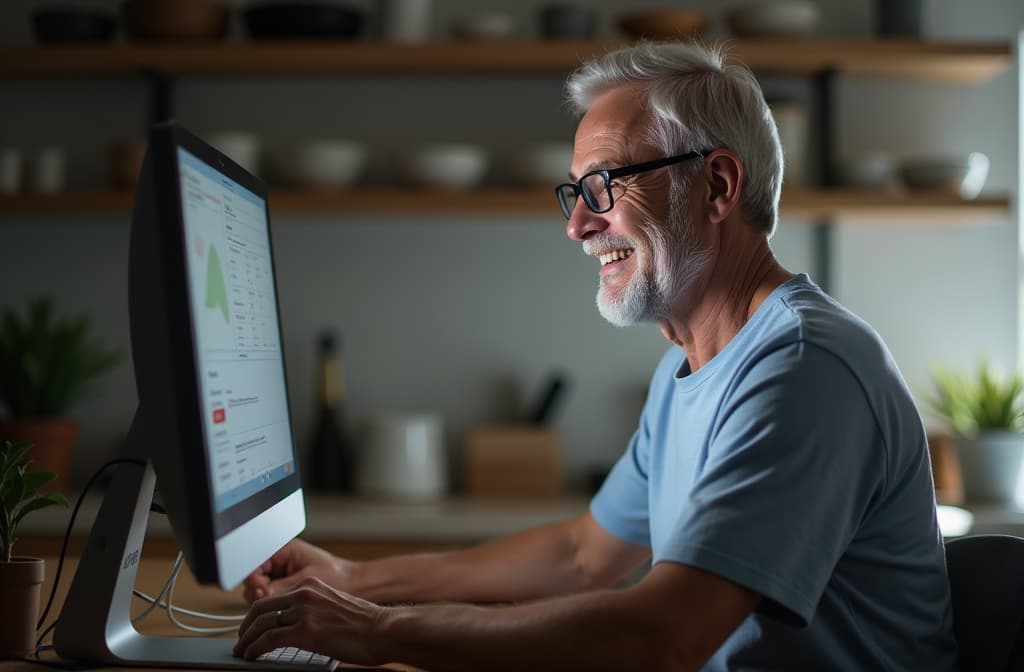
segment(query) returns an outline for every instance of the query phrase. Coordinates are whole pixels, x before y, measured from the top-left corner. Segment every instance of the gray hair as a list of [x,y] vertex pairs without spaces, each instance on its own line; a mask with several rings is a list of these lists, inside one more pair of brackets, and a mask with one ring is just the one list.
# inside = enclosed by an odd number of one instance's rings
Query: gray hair
[[750,70],[743,64],[728,62],[723,46],[707,46],[694,42],[676,43],[645,43],[608,53],[586,63],[570,76],[566,84],[566,97],[574,113],[581,117],[599,95],[624,85],[641,84],[641,103],[653,112],[654,121],[647,140],[669,155],[710,148],[727,148],[737,154],[746,171],[740,204],[750,223],[770,236],[776,227],[783,174],[783,158],[776,125],[759,85]]

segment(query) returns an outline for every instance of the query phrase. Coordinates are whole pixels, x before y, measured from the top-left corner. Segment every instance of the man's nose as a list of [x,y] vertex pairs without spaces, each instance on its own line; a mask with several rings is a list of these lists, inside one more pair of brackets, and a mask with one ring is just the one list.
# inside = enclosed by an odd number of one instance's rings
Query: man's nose
[[568,221],[566,231],[569,238],[576,241],[582,241],[590,237],[593,233],[605,230],[608,226],[607,220],[602,216],[591,211],[582,198],[578,198],[572,211],[572,215]]

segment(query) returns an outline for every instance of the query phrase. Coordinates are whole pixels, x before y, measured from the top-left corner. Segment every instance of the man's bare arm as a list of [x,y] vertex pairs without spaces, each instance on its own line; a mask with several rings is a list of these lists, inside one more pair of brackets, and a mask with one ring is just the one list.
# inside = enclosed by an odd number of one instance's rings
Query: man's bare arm
[[648,548],[622,541],[603,530],[588,512],[572,520],[523,532],[475,548],[441,553],[405,555],[364,562],[354,562],[339,558],[304,542],[294,541],[276,554],[246,580],[246,597],[251,601],[288,591],[307,578],[319,578],[334,588],[379,603],[451,601],[476,602],[498,602],[521,601],[613,585],[648,560]]
[[383,607],[335,590],[313,578],[293,591],[255,602],[241,628],[235,653],[250,659],[279,646],[309,647],[350,663],[368,665],[403,663],[430,670],[458,672],[480,670],[543,671],[644,669],[683,672],[699,669],[761,600],[758,594],[718,576],[680,564],[660,562],[637,584],[627,588],[598,590],[517,605],[485,607],[459,604]]
[[349,592],[378,603],[456,601],[482,603],[523,601],[613,585],[649,559],[649,549],[622,541],[606,532],[588,512],[569,521],[530,530],[473,548],[442,553],[392,557],[358,564],[353,568]]

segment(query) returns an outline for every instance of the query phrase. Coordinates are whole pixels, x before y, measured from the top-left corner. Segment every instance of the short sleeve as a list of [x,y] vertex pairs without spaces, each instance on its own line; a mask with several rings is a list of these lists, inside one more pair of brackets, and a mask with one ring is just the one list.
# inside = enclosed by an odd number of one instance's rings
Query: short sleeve
[[641,449],[641,444],[648,439],[641,422],[641,427],[635,432],[626,451],[614,466],[601,488],[592,500],[590,507],[591,513],[600,526],[613,535],[625,541],[636,544],[650,546],[649,508],[649,492],[646,465],[642,463],[646,452]]
[[689,502],[653,561],[672,561],[695,566],[741,584],[769,599],[765,611],[807,625],[830,579],[834,567],[857,530],[873,496],[885,485],[887,453],[866,395],[852,371],[828,350],[800,341],[768,353],[744,371],[722,403],[708,445],[707,458],[689,496]]
[[670,348],[661,359],[652,377],[646,401],[637,428],[624,453],[614,466],[600,489],[591,502],[590,511],[597,522],[612,535],[631,543],[651,546],[649,499],[650,495],[649,474],[651,447],[651,425],[659,421],[657,415],[665,411],[656,407],[656,402],[665,398],[665,391],[672,387],[675,373],[685,359],[683,352],[677,348]]

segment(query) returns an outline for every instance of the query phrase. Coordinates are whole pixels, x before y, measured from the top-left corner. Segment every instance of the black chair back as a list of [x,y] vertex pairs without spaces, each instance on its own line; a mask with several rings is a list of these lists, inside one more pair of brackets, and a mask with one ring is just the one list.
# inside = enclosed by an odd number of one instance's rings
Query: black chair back
[[960,650],[960,669],[964,672],[1024,672],[1024,538],[1003,535],[980,535],[955,539],[946,543],[946,559],[952,595],[955,634]]

